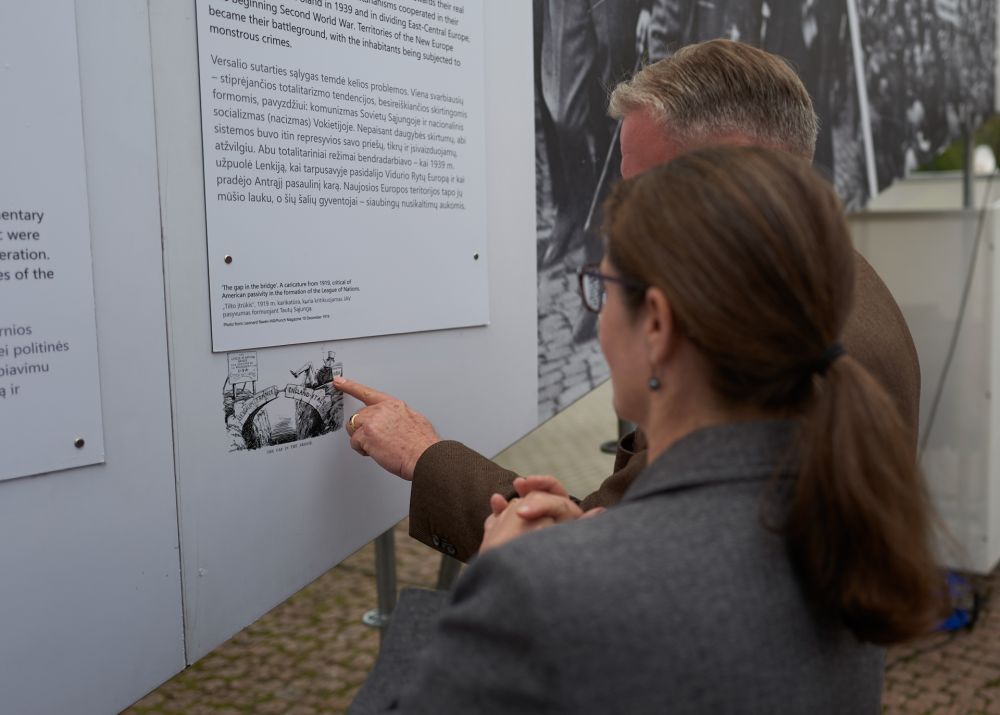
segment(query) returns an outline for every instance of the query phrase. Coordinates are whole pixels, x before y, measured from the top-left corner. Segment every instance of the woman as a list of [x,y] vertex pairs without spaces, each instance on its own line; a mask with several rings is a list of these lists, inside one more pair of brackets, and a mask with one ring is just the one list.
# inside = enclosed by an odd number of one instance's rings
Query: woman
[[700,150],[621,184],[606,205],[607,254],[599,269],[586,269],[580,279],[587,306],[601,313],[600,342],[610,368],[616,412],[641,426],[649,442],[649,465],[618,504],[605,513],[502,543],[522,528],[517,512],[533,500],[563,499],[556,493],[534,493],[507,508],[496,500],[481,555],[465,572],[427,645],[414,653],[401,694],[381,702],[409,713],[875,712],[879,710],[884,645],[925,633],[941,610],[941,588],[929,545],[929,508],[903,423],[886,393],[837,342],[848,312],[853,280],[852,249],[840,204],[831,189],[802,161],[769,149],[729,147]]

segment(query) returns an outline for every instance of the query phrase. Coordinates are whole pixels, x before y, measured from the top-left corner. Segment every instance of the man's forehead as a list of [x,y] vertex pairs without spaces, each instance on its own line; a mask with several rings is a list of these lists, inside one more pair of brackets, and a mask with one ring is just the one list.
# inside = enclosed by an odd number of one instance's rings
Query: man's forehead
[[[707,147],[724,145],[735,146],[769,145],[742,132],[735,130],[703,134],[693,141],[690,137],[685,141],[680,141],[668,124],[658,119],[647,109],[639,108],[625,115],[621,131],[621,147],[623,153],[651,153],[660,157],[661,163],[685,153]],[[668,159],[663,158],[665,153],[671,154]],[[777,147],[790,151],[785,147]]]
[[623,138],[630,138],[634,136],[645,135],[661,135],[666,136],[667,130],[666,126],[656,118],[650,110],[645,108],[637,108],[625,114],[622,126],[622,134]]

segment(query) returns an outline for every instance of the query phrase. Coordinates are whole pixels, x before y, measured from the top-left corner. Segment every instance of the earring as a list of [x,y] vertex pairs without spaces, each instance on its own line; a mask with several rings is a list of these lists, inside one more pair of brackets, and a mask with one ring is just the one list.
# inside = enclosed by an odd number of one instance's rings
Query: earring
[[648,386],[650,391],[656,391],[660,389],[661,383],[659,379],[655,376],[651,376],[648,382]]

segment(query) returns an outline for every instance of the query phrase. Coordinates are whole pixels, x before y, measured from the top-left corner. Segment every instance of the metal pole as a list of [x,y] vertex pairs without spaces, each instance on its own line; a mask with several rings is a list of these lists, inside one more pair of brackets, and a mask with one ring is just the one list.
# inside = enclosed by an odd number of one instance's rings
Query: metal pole
[[463,563],[443,553],[441,560],[436,588],[439,590],[450,590],[460,572]]
[[397,586],[394,547],[394,530],[392,528],[375,538],[375,571],[378,607],[365,613],[362,617],[363,624],[380,629],[380,641],[396,604],[397,592]]
[[973,208],[974,204],[974,200],[973,196],[974,190],[974,142],[971,130],[967,123],[963,129],[964,154],[963,169],[963,207],[967,209]]
[[617,422],[618,438],[615,440],[605,442],[600,445],[600,449],[603,453],[610,454],[616,454],[620,440],[630,432],[636,429],[636,425],[628,421],[618,418]]
[[871,121],[869,97],[865,73],[865,67],[857,0],[846,0],[847,6],[855,72],[855,80],[857,85],[860,120],[863,140],[869,196],[873,199],[878,193],[878,181]]

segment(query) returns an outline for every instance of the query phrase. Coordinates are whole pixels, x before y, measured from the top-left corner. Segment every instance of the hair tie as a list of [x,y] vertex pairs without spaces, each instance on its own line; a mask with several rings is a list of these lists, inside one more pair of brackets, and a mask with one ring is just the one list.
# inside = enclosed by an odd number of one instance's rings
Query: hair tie
[[846,354],[844,347],[840,342],[835,342],[826,348],[821,357],[812,364],[811,371],[821,376],[825,375],[828,370],[837,359]]

